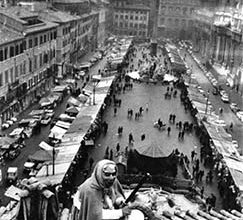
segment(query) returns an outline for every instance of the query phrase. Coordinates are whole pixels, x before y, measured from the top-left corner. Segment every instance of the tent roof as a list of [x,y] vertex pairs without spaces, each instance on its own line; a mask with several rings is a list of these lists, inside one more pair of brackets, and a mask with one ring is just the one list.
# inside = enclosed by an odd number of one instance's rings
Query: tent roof
[[12,144],[16,141],[14,138],[5,137],[1,137],[0,140],[0,148],[4,146],[8,146]]
[[52,151],[39,150],[34,153],[34,154],[29,156],[29,159],[36,161],[51,161],[53,158]]
[[67,113],[71,113],[78,114],[79,113],[79,109],[77,107],[73,106],[72,106],[68,108],[67,108],[65,112]]
[[68,100],[67,103],[71,105],[78,106],[82,105],[81,104],[81,102],[77,99],[71,96]]
[[152,140],[143,141],[140,141],[135,147],[136,150],[139,154],[150,157],[155,158],[167,157],[168,155],[162,150],[162,146],[159,146],[158,143]]

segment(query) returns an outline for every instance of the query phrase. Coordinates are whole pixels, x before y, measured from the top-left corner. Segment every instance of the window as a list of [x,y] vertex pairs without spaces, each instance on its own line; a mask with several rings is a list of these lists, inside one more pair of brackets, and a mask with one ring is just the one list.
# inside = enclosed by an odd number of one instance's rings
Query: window
[[21,42],[20,45],[20,54],[23,53],[23,42]]
[[183,15],[187,15],[187,8],[183,8]]
[[191,15],[194,14],[194,8],[192,8],[191,7],[190,12]]
[[130,28],[133,28],[133,23],[130,23]]
[[37,56],[35,54],[34,59],[34,69],[37,69]]
[[[21,76],[23,73],[23,66],[22,62],[19,66],[19,75]],[[17,78],[17,77],[16,76],[16,78]]]
[[165,19],[166,18],[162,17],[160,19],[160,25],[164,25],[165,21]]
[[23,65],[23,69],[22,70],[24,75],[26,72],[26,61],[24,61]]
[[128,23],[126,22],[124,24],[126,29],[128,27]]
[[0,86],[3,86],[3,75],[4,74],[0,73]]
[[138,20],[138,16],[135,16],[135,20]]
[[128,19],[128,15],[125,15],[125,19]]
[[39,54],[40,66],[41,67],[43,63],[42,56],[42,54]]
[[40,36],[40,44],[44,43],[43,42],[43,36]]
[[15,48],[15,55],[18,55],[19,53],[19,45],[16,45]]
[[125,17],[122,15],[120,15],[120,19],[123,19]]
[[130,15],[130,19],[133,20],[133,15]]
[[13,57],[14,55],[14,46],[10,46],[10,57]]
[[[19,74],[18,70],[18,66],[16,64],[15,69],[15,78],[16,80]],[[11,68],[10,76],[11,78],[12,83],[13,81],[13,68]]]
[[47,41],[47,37],[48,36],[44,35],[44,43]]
[[34,42],[34,46],[37,46],[38,44],[38,39],[39,38],[35,37]]
[[8,75],[8,71],[7,69],[4,73],[5,77],[5,83],[6,85],[9,81]]
[[29,73],[32,72],[32,61],[33,60],[29,59]]
[[118,14],[117,15],[116,13],[115,18],[118,19]]
[[5,60],[3,58],[3,50],[1,48],[0,53],[0,61],[1,61]]
[[33,47],[32,43],[32,39],[29,39],[29,48],[32,48]]
[[124,23],[120,22],[120,27],[123,28],[123,24]]
[[134,25],[134,28],[138,29],[136,28],[138,28],[138,24],[136,22]]
[[23,41],[23,50],[26,50],[26,41]]
[[163,6],[161,8],[161,14],[165,14],[166,8],[167,7]]
[[8,47],[5,47],[4,52],[4,58],[5,60],[8,59]]
[[57,31],[54,31],[54,39],[58,38],[57,37]]

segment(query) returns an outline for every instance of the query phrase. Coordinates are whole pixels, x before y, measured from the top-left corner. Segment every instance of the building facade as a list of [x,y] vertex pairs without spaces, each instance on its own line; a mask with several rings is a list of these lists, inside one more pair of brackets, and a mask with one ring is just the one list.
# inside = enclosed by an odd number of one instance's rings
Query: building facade
[[1,121],[4,121],[15,115],[18,112],[26,108],[33,102],[39,98],[43,93],[51,87],[52,82],[51,78],[52,74],[55,70],[56,48],[57,28],[57,24],[50,22],[41,20],[37,14],[29,11],[24,8],[19,6],[4,8],[0,10],[0,22],[2,30],[7,33],[6,29],[11,32],[22,38],[17,38],[10,42],[1,42],[0,48],[0,54],[1,58],[0,65],[0,77],[2,81],[1,88],[1,98],[2,102],[1,113]]
[[190,39],[192,32],[192,28],[194,24],[195,20],[194,19],[195,12],[200,6],[200,4],[199,0],[160,0],[159,4],[158,17],[158,37],[162,36],[163,37],[168,37],[184,39]]
[[243,92],[243,77],[242,73],[243,69],[242,56],[243,48],[242,37],[243,21],[242,17],[243,11],[243,0],[233,1],[220,0],[213,4],[210,0],[208,5],[204,3],[203,8],[197,11],[196,17],[199,18],[195,24],[194,28],[193,41],[194,49],[204,58],[204,62],[212,65],[219,74],[220,83],[227,83],[238,92],[242,94]]
[[139,39],[144,39],[148,38],[149,34],[149,22],[150,8],[142,4],[133,4],[133,2],[131,2],[124,0],[117,0],[113,2],[113,16],[114,24],[113,22],[114,28],[114,34],[121,35],[133,36]]

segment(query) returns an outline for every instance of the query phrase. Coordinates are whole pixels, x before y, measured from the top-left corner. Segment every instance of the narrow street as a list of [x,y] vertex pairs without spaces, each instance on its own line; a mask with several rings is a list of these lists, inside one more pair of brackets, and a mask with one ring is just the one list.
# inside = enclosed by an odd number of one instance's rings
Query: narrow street
[[[242,148],[238,150],[243,153],[243,135],[242,137],[243,131],[243,124],[236,116],[231,110],[229,106],[229,103],[225,103],[220,99],[220,95],[216,95],[216,96],[212,94],[213,88],[212,84],[210,82],[204,74],[202,70],[199,68],[197,64],[192,58],[189,54],[187,54],[186,59],[188,66],[192,66],[192,72],[196,77],[196,79],[205,92],[210,91],[209,99],[212,104],[215,108],[215,112],[220,115],[219,112],[219,108],[223,108],[223,113],[220,117],[225,121],[229,128],[229,126],[232,121],[234,125],[233,128],[233,132],[231,132],[233,139],[238,141],[239,147]],[[231,94],[231,99],[234,100],[234,98]]]
[[[48,136],[50,132],[50,123],[46,126],[42,126],[39,134],[35,134],[30,137],[30,138],[25,140],[26,146],[25,148],[21,149],[21,154],[15,159],[11,161],[7,161],[3,164],[0,165],[0,169],[2,170],[3,180],[2,184],[0,187],[0,194],[2,199],[2,205],[5,205],[10,201],[8,197],[2,196],[7,188],[5,180],[6,174],[8,167],[18,167],[18,177],[21,179],[26,177],[26,176],[23,172],[24,167],[24,163],[28,160],[29,155],[35,154],[34,153],[41,148],[39,148],[39,143],[42,141],[48,142]],[[62,113],[64,113],[66,106],[67,101],[70,96],[71,95],[67,95],[63,100],[55,109],[55,113],[54,118],[56,118]],[[31,106],[27,109],[17,116],[19,122],[22,119],[26,118],[30,118],[29,114],[32,110],[37,109],[39,108],[39,104],[37,103],[32,106]],[[98,70],[103,68],[106,62],[106,58],[104,57],[103,59],[98,62],[92,67],[91,68],[89,74],[90,76],[98,73]],[[9,134],[14,128],[18,127],[18,122],[17,122],[9,128],[3,131],[2,130],[2,134]],[[85,56],[80,59],[79,62],[87,62],[93,54],[93,53],[90,52]],[[79,80],[77,85],[81,88],[83,84],[83,80]]]

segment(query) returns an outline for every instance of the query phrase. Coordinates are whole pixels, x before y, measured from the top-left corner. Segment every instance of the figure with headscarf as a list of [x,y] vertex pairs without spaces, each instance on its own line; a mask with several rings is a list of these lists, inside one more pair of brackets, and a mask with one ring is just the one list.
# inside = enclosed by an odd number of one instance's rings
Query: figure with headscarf
[[114,219],[119,219],[126,216],[130,215],[131,210],[128,206],[124,206],[125,197],[123,191],[122,187],[117,178],[117,168],[116,163],[110,160],[106,159],[99,161],[96,165],[90,178],[87,179],[84,183],[79,186],[78,191],[78,196],[80,204],[80,208],[79,213],[78,220],[91,220]]

